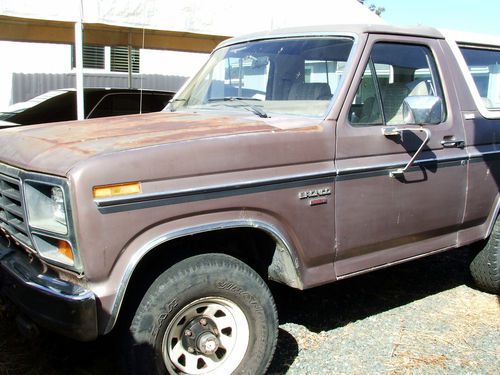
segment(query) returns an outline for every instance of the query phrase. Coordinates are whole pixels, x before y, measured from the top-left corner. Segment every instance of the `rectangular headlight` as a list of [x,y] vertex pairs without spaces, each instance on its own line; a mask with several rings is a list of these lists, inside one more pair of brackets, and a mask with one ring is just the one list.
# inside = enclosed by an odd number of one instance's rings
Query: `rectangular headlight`
[[63,189],[61,187],[30,181],[25,182],[25,198],[27,209],[28,219],[30,226],[39,229],[54,233],[65,235],[68,233],[67,216]]
[[35,180],[30,178],[24,180],[24,198],[30,235],[34,246],[40,257],[57,265],[75,270],[81,270],[81,263],[78,252],[75,246],[76,241],[74,237],[74,232],[72,228],[71,207],[68,206],[68,190],[64,181],[58,182],[58,179],[41,175],[37,175],[42,181]]

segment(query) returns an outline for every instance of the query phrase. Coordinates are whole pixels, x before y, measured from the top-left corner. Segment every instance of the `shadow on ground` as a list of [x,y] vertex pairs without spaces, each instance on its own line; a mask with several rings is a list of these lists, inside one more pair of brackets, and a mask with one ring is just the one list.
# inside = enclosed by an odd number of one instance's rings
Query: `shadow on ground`
[[[356,321],[387,311],[464,284],[474,287],[468,267],[473,255],[469,249],[465,247],[385,269],[348,279],[332,284],[304,291],[298,291],[279,286],[275,287],[275,294],[281,324],[290,323],[304,326],[312,332],[330,331]],[[278,374],[286,373],[298,353],[298,345],[294,337],[280,328],[278,346],[269,373]]]
[[[292,323],[305,326],[311,332],[330,331],[354,322],[464,284],[471,285],[468,266],[472,256],[467,248],[463,248],[365,275],[306,291],[297,291],[278,286],[274,287],[281,324]],[[105,338],[93,343],[77,343],[45,332],[38,339],[28,340],[19,337],[12,317],[7,316],[0,304],[0,375],[29,374],[89,374],[96,375],[118,373],[119,354],[113,349],[114,343],[109,339]],[[269,372],[275,374],[284,374],[297,357],[299,348],[295,338],[285,330],[280,329],[277,350]]]

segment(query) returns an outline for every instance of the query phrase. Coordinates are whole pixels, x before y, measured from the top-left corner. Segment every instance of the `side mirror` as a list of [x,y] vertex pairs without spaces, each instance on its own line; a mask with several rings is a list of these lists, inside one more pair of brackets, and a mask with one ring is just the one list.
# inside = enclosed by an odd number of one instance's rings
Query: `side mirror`
[[443,121],[443,103],[440,97],[434,96],[407,96],[403,102],[403,113],[404,123],[408,125],[438,124]]

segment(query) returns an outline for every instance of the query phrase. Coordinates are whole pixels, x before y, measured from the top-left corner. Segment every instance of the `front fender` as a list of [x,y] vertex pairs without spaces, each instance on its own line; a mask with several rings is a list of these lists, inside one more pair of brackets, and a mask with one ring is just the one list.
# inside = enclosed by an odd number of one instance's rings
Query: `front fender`
[[296,247],[283,227],[274,217],[260,212],[245,211],[233,211],[200,215],[163,223],[147,230],[133,239],[121,253],[112,270],[108,279],[102,282],[91,284],[91,288],[98,297],[101,303],[102,313],[101,325],[105,327],[102,331],[103,335],[110,332],[116,323],[129,282],[135,270],[145,256],[159,246],[175,239],[206,232],[235,228],[253,228],[261,230],[270,235],[276,241],[276,248],[269,270],[270,279],[281,282],[295,288],[302,289],[302,265],[296,251]]
[[490,235],[497,218],[500,213],[500,194],[497,194],[497,196],[495,200],[495,204],[492,209],[490,213],[486,222],[487,226],[486,233],[484,237],[484,238],[488,238]]

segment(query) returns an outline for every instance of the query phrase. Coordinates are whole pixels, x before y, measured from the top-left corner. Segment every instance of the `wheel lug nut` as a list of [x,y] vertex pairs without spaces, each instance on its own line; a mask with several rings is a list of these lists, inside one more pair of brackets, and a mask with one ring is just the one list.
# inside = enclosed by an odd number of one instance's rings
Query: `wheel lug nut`
[[194,349],[192,347],[188,347],[187,349],[189,353],[194,353]]
[[185,330],[184,335],[190,337],[188,336],[192,336],[192,332],[189,330]]
[[201,318],[203,319],[200,319],[200,323],[203,327],[204,326],[207,324],[207,320],[205,318]]

